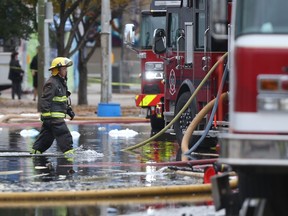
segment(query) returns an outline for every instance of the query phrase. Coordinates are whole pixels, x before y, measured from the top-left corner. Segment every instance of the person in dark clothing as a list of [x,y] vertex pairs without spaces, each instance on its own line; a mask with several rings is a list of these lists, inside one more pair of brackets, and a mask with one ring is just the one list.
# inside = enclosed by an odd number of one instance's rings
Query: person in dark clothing
[[18,59],[18,52],[13,52],[11,55],[11,59],[9,65],[9,71],[8,80],[9,78],[12,82],[12,98],[14,101],[15,95],[15,94],[17,95],[19,100],[21,99],[22,90],[21,86],[23,78],[24,72],[22,69]]
[[33,97],[34,95],[33,99],[35,102],[37,95],[38,79],[38,51],[39,47],[37,47],[37,53],[33,58],[30,64],[30,67],[33,79]]
[[64,120],[67,114],[69,115],[71,120],[74,118],[75,114],[72,109],[69,97],[71,93],[68,91],[66,83],[67,79],[67,67],[71,66],[73,63],[70,59],[63,57],[58,57],[53,60],[49,69],[53,75],[44,83],[43,92],[39,100],[41,114],[42,126],[40,133],[35,142],[32,149],[31,153],[33,154],[42,153],[51,147],[52,143],[56,138],[57,144],[62,152],[66,155],[73,154],[73,141],[72,136]]

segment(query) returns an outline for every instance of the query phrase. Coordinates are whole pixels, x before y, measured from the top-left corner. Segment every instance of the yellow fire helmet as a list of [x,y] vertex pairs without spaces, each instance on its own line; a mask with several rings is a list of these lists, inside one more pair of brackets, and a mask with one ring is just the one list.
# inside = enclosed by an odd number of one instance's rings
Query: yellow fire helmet
[[59,71],[58,69],[61,67],[69,67],[73,65],[72,59],[71,61],[69,58],[63,57],[57,57],[52,60],[51,65],[49,69],[50,70],[51,70],[52,75],[55,76],[57,75]]

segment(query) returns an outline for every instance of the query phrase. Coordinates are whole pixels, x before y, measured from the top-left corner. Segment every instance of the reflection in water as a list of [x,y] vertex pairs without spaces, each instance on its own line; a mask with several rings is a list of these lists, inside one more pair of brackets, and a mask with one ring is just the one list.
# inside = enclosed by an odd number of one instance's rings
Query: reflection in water
[[33,202],[28,202],[24,203],[20,202],[15,207],[11,206],[4,209],[0,207],[0,215],[13,215],[57,216],[114,216],[118,215],[127,216],[168,216],[199,215],[203,216],[207,215],[211,216],[215,215],[219,216],[225,215],[223,211],[221,211],[216,214],[214,210],[214,206],[209,206],[203,205],[204,202],[212,199],[210,195],[203,194],[198,196],[192,195],[175,196],[171,197],[162,197],[160,196],[156,198],[151,197],[125,198],[126,199],[120,198],[103,200],[99,199],[97,200],[83,200],[64,202],[49,202],[45,201],[45,203]]
[[178,148],[178,145],[176,141],[170,142],[172,141],[153,141],[148,144],[142,147],[142,154],[144,158],[143,162],[152,161],[157,162],[161,162],[166,161],[175,160],[176,153]]
[[27,208],[21,209],[23,208],[15,209],[6,209],[0,210],[0,214],[3,215],[10,216],[21,215],[33,216],[31,215],[40,216],[76,216],[101,215],[100,209],[98,207],[78,208],[71,207],[67,207],[63,206],[65,207],[37,208]]
[[[70,131],[78,132],[80,136],[73,139],[73,145],[76,150],[76,155],[70,161],[61,154],[57,155],[60,151],[55,144],[46,152],[51,155],[45,156],[17,156],[1,156],[0,159],[1,166],[0,171],[21,171],[18,173],[10,174],[0,173],[0,191],[5,192],[73,191],[86,191],[111,188],[140,187],[171,185],[195,184],[195,179],[181,176],[176,178],[158,171],[164,167],[152,166],[149,163],[154,163],[175,161],[177,152],[179,147],[173,136],[163,136],[157,140],[150,143],[142,147],[132,154],[121,150],[127,147],[134,145],[150,137],[150,124],[137,124],[72,124],[68,125]],[[128,199],[124,199],[125,203],[118,203],[112,199],[107,200],[99,204],[99,200],[93,202],[93,205],[86,205],[93,200],[77,200],[71,207],[71,202],[75,202],[75,200],[65,203],[60,203],[56,202],[49,206],[44,206],[51,202],[38,200],[37,204],[22,205],[22,209],[19,202],[15,203],[16,206],[3,208],[0,207],[0,215],[88,215],[107,215],[109,216],[123,214],[130,215],[141,212],[145,215],[152,209],[158,208],[169,208],[177,206],[182,207],[184,202],[193,205],[200,200],[195,200],[195,196],[191,194],[179,203],[179,201],[165,201],[166,197],[161,199],[153,197],[145,201],[145,204],[139,204],[141,197],[135,198],[127,202]],[[24,129],[28,130],[33,129],[40,130],[40,128],[20,125],[22,126],[2,127],[0,131],[0,152],[28,152],[36,138],[31,136],[22,137],[19,132]],[[113,137],[109,136],[109,131],[117,129],[125,131],[126,127],[139,133],[133,137]],[[0,206],[3,206],[0,199]]]
[[54,161],[45,156],[36,156],[32,158],[34,168],[35,176],[35,180],[44,181],[44,182],[51,181],[68,180],[72,179],[72,175],[74,174],[74,170],[68,167],[56,166],[53,165],[56,164],[73,164],[73,163],[65,158],[55,158],[56,161]]
[[[60,152],[55,142],[50,149],[46,153],[53,154],[48,156],[18,157],[0,157],[0,162],[4,165],[1,171],[20,170],[24,172],[13,175],[0,176],[0,179],[5,179],[6,182],[13,182],[18,181],[28,185],[24,187],[33,191],[42,190],[50,190],[55,190],[60,180],[74,180],[62,189],[69,189],[71,187],[81,190],[81,188],[88,188],[93,189],[111,187],[133,186],[147,183],[157,185],[157,181],[160,177],[151,174],[151,170],[156,171],[154,167],[135,166],[125,167],[125,168],[113,165],[113,163],[137,164],[144,163],[151,163],[175,160],[175,153],[177,150],[177,144],[172,140],[162,140],[152,142],[142,148],[135,154],[130,154],[121,150],[126,148],[150,137],[149,124],[136,124],[130,125],[122,124],[72,124],[68,126],[71,132],[77,132],[81,135],[78,137],[73,137],[73,145],[76,150],[76,154],[74,158],[68,160],[62,155],[52,155]],[[20,130],[40,130],[40,128],[32,128],[28,126],[24,128],[21,126],[12,128],[6,127],[0,132],[8,136],[1,136],[0,151],[5,152],[9,151],[14,152],[29,151],[36,137],[20,136]],[[135,137],[113,137],[109,136],[109,131],[114,130],[126,130],[127,128],[138,133]],[[140,172],[143,173],[139,178],[132,175],[119,175],[119,173],[126,173]],[[107,163],[105,166],[91,167],[85,167],[85,165],[94,165],[92,164]],[[47,182],[36,187],[33,184],[40,181]],[[22,191],[21,186],[13,188]],[[55,181],[52,187],[48,182]],[[9,186],[6,191],[12,190]],[[64,184],[59,184],[61,188]],[[100,152],[102,156],[98,156]],[[111,166],[107,165],[111,162]]]

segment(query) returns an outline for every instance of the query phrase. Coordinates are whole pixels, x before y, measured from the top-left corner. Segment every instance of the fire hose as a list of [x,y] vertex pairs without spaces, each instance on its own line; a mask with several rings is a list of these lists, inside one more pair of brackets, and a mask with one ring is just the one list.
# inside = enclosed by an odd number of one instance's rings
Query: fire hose
[[[219,100],[221,98],[222,100],[224,99],[228,99],[228,93],[226,92],[221,94],[223,95],[220,96],[220,95],[222,91],[226,77],[228,73],[227,65],[226,65],[219,89],[217,93],[217,97],[213,100],[208,103],[199,113],[193,120],[188,127],[183,137],[181,145],[182,152],[186,155],[190,154],[197,149],[207,135],[211,126],[213,122],[213,119],[217,109]],[[190,150],[187,151],[188,146],[190,138],[196,126],[207,113],[211,110],[212,106],[213,104],[213,109],[211,114],[207,125],[203,133],[198,141],[192,146]]]
[[[188,158],[184,156],[185,155],[188,155],[192,153],[200,144],[201,143],[207,134],[207,133],[204,132],[201,137],[193,147],[189,150],[189,141],[193,133],[193,132],[197,126],[208,112],[210,111],[215,104],[216,98],[215,98],[206,105],[195,117],[188,127],[182,139],[181,145],[181,149],[184,154],[184,155],[182,155],[182,159],[180,160],[184,161],[188,160]],[[225,92],[221,95],[221,99],[224,100],[228,98],[228,94],[229,93]],[[210,127],[207,126],[208,129],[208,131]],[[202,139],[201,139],[203,136],[204,138]]]
[[228,54],[227,51],[225,54],[221,56],[221,57],[212,67],[195,90],[189,99],[183,107],[179,112],[163,129],[153,136],[144,141],[141,142],[132,146],[126,148],[121,151],[131,151],[137,148],[141,147],[154,140],[166,132],[179,118],[182,114],[188,107],[200,90],[211,74],[215,71],[216,67],[220,64]]
[[[81,191],[57,191],[35,192],[2,192],[0,195],[0,202],[5,201],[5,202],[12,201],[16,202],[22,201],[37,200],[37,202],[43,201],[48,202],[52,200],[59,200],[63,201],[68,200],[80,200],[89,199],[114,198],[121,197],[122,199],[131,197],[135,198],[149,196],[163,196],[185,194],[190,194],[210,193],[212,188],[211,184],[198,184],[196,185],[180,185],[162,186],[140,187],[116,188],[112,189],[110,188],[97,190]],[[236,179],[230,181],[230,187],[235,188],[238,184]]]

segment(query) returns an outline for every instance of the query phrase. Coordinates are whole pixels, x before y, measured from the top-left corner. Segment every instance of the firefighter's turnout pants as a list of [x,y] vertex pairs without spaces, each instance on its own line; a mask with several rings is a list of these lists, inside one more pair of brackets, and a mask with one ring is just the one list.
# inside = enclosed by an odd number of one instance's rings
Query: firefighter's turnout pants
[[69,130],[63,118],[52,118],[50,119],[44,119],[43,121],[41,130],[39,135],[32,148],[41,152],[45,152],[48,148],[50,148],[53,143],[53,142],[55,138],[60,149],[63,153],[73,148],[73,139]]

